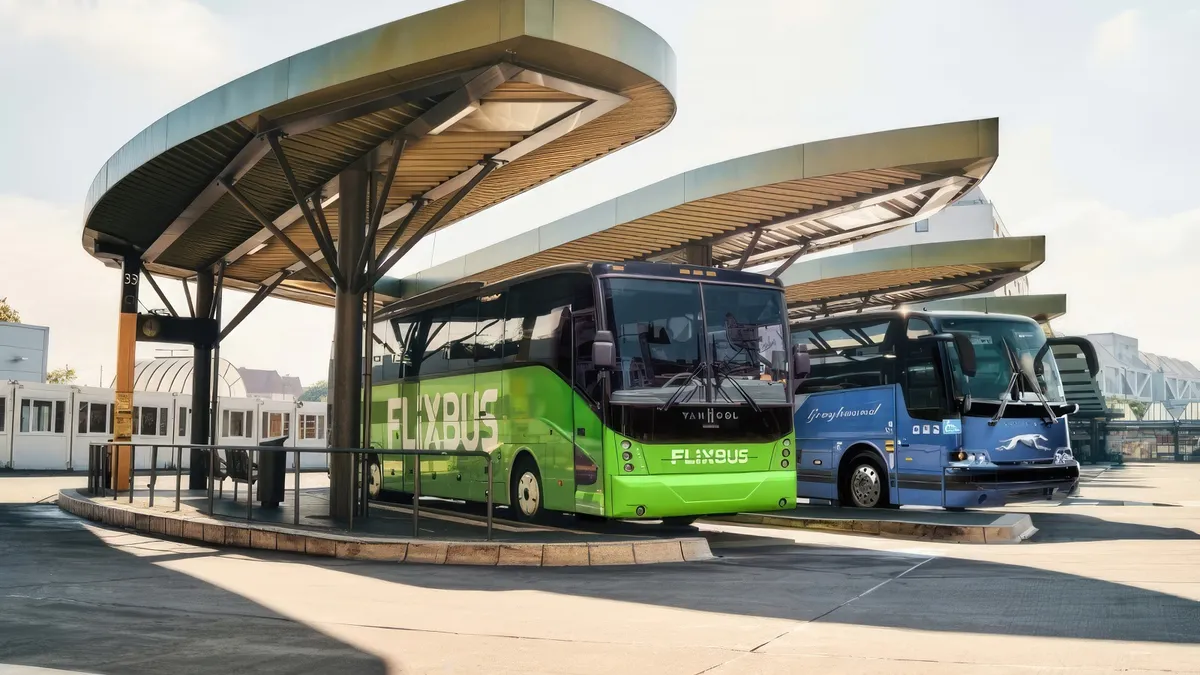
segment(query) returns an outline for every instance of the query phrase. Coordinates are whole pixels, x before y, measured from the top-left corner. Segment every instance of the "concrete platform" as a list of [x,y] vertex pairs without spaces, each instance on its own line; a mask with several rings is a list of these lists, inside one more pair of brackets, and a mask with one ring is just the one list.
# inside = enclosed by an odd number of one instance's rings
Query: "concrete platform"
[[[484,531],[475,523],[462,519],[447,520],[444,516],[422,512],[421,522],[433,525],[435,537],[387,536],[376,533],[390,522],[394,526],[403,521],[411,522],[411,512],[374,508],[372,517],[359,523],[355,531],[283,524],[284,513],[291,515],[291,509],[256,509],[255,514],[275,512],[274,521],[234,521],[222,515],[246,506],[227,499],[217,501],[216,517],[209,517],[195,507],[196,493],[181,501],[180,512],[173,511],[174,501],[161,494],[154,508],[148,507],[146,497],[135,492],[134,502],[92,497],[81,490],[68,489],[59,491],[57,502],[60,509],[91,520],[144,533],[201,543],[244,548],[282,551],[353,560],[459,565],[510,566],[582,566],[625,565],[700,561],[713,559],[708,543],[703,537],[653,537],[609,536],[536,527],[520,528],[507,524],[496,525],[493,541],[484,541]],[[370,532],[361,532],[363,523],[369,524]]]
[[876,510],[843,508],[828,506],[803,505],[788,511],[746,513],[707,519],[711,520],[763,526],[806,529],[895,538],[956,543],[999,544],[1015,544],[1027,539],[1038,531],[1028,514],[980,511],[958,512],[881,509]]

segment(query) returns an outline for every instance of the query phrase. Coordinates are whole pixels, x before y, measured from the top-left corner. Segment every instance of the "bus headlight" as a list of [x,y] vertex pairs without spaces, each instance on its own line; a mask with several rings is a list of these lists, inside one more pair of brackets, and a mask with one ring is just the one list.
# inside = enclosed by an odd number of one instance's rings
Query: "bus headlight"
[[624,451],[622,454],[622,460],[627,462],[631,460],[632,458],[632,453],[628,451]]
[[789,465],[789,461],[787,459],[783,459],[782,461],[781,459],[781,467],[786,469]]
[[624,470],[627,472],[631,472],[634,470],[634,466],[630,463],[626,463],[624,466]]
[[782,453],[781,453],[783,457],[789,457],[790,455],[790,451],[789,449],[785,447],[782,451]]
[[631,442],[628,440],[622,440],[620,446],[621,444],[622,449],[627,450],[631,448]]
[[790,439],[786,438],[784,439],[783,439],[782,443],[784,447],[788,447],[790,444]]

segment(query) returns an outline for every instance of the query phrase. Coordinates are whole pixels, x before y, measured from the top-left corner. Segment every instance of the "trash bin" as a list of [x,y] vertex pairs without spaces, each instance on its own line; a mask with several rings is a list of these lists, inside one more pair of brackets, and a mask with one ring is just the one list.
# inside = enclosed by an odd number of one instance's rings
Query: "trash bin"
[[[258,499],[263,507],[277,508],[284,499],[285,485],[286,452],[270,451],[259,453],[258,470]],[[284,447],[285,436],[275,439],[266,440],[258,444],[263,447]]]

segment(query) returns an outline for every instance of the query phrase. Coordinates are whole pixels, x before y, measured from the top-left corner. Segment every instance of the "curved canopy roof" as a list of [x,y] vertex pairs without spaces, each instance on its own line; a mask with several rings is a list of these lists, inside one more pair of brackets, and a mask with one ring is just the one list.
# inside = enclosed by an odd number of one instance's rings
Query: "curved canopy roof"
[[909,308],[936,311],[971,311],[987,313],[1016,315],[1029,317],[1040,323],[1045,323],[1065,315],[1067,307],[1067,296],[1063,294],[1036,294],[1028,295],[999,296],[995,295],[955,298],[916,302],[904,305]]
[[785,288],[790,320],[794,321],[861,309],[892,307],[924,301],[993,291],[1033,270],[1045,260],[1045,237],[1033,236],[929,243],[870,250],[826,257],[792,266],[779,277]]
[[[137,361],[134,370],[134,391],[188,394],[192,394],[193,365],[195,360],[190,356],[184,357],[162,357]],[[216,369],[219,396],[243,398],[247,396],[247,392],[238,369],[225,359],[220,359]],[[114,378],[111,387],[116,387]]]
[[998,156],[998,120],[988,119],[889,131],[802,144],[734,159],[679,174],[404,279],[404,297],[463,280],[493,282],[552,265],[593,261],[650,260],[682,263],[685,248],[694,244],[711,245],[714,266],[741,268],[768,264],[789,265],[803,254],[851,243],[924,218],[958,198],[984,177]]
[[[286,233],[302,253],[328,274],[316,226],[311,228],[296,200],[314,203],[337,241],[338,173],[360,161],[386,175],[395,156],[399,157],[379,222],[378,254],[388,241],[402,249],[444,206],[447,210],[433,229],[452,223],[662,129],[674,116],[674,52],[659,36],[631,18],[590,0],[467,0],[352,35],[296,55],[235,80],[166,115],[126,144],[102,167],[87,195],[83,242],[89,253],[106,258],[114,246],[135,248],[151,272],[182,278],[227,260],[226,284],[252,290],[278,282],[275,294],[311,302],[331,303],[331,293],[317,274],[263,225],[264,219]],[[264,217],[256,218],[222,183],[234,186]],[[464,185],[471,190],[460,202],[454,199]],[[280,147],[287,165],[280,162],[272,144]]]

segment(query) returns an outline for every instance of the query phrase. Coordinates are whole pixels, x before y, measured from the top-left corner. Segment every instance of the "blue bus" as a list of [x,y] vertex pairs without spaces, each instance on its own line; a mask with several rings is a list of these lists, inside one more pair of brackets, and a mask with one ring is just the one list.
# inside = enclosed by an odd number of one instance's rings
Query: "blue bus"
[[1075,344],[1083,354],[1093,375],[1098,371],[1094,349],[1084,338],[1047,338],[1041,326],[1027,317],[967,312],[897,311],[851,314],[793,324],[792,344],[808,348],[812,372],[800,386],[795,402],[798,495],[864,508],[910,505],[938,506],[956,510],[1048,498],[1075,490],[1080,469],[1070,450],[1066,417],[1079,409],[1067,401],[1051,347],[1058,344]]

